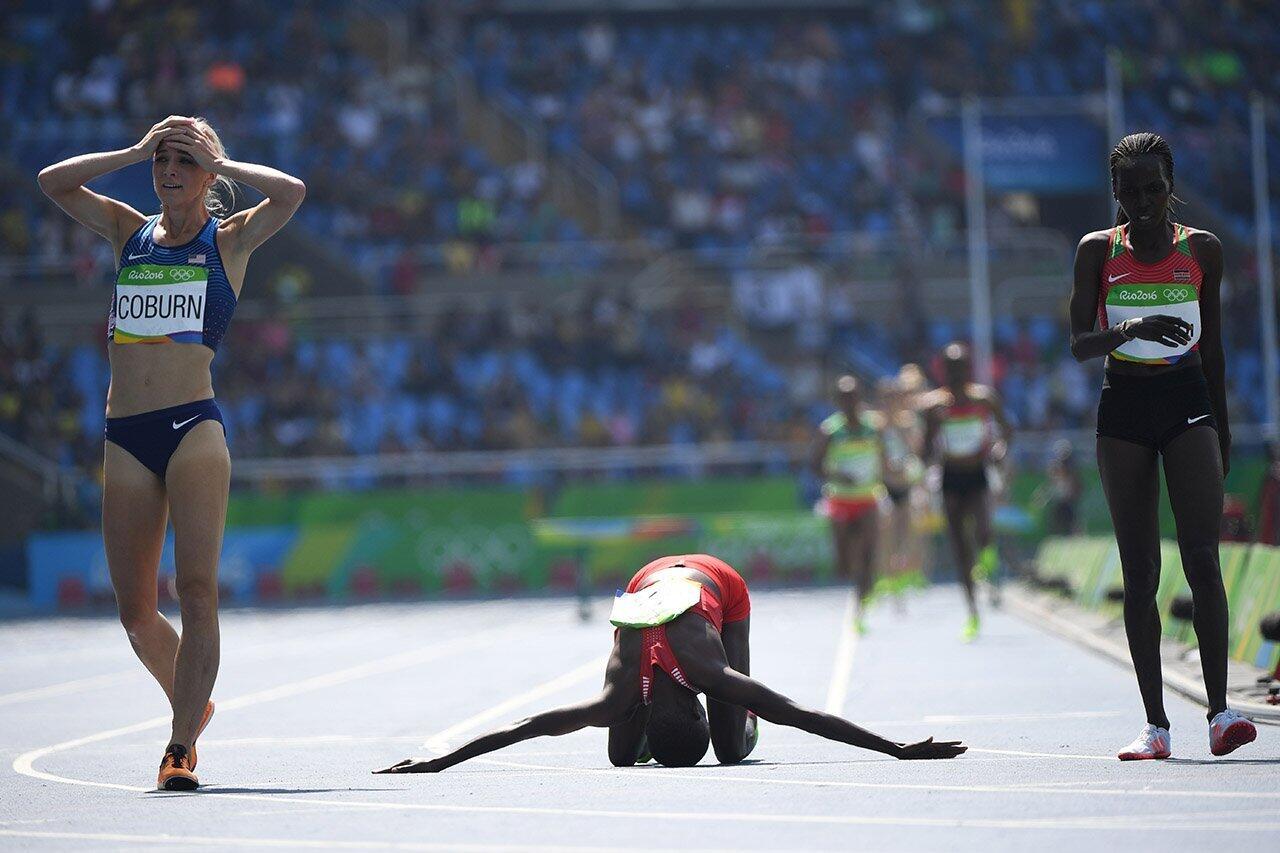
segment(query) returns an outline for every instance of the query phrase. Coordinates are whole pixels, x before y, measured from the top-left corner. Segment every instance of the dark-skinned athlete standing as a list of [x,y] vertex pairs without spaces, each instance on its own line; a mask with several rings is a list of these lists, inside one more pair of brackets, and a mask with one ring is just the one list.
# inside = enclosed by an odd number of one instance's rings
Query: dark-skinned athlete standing
[[1097,459],[1117,539],[1124,580],[1124,624],[1148,723],[1136,739],[1118,753],[1122,760],[1167,758],[1171,753],[1170,724],[1163,705],[1160,648],[1161,625],[1156,600],[1160,569],[1160,539],[1158,521],[1159,469],[1163,466],[1183,567],[1194,601],[1193,618],[1208,701],[1211,752],[1222,756],[1257,737],[1253,724],[1226,705],[1228,611],[1218,554],[1224,475],[1229,466],[1230,444],[1220,319],[1221,245],[1216,235],[1175,222],[1169,217],[1174,188],[1173,156],[1167,142],[1153,133],[1138,133],[1123,138],[1110,155],[1111,185],[1119,207],[1116,226],[1085,235],[1077,250],[1071,306],[1071,351],[1078,362],[1106,356],[1105,377],[1097,416]]

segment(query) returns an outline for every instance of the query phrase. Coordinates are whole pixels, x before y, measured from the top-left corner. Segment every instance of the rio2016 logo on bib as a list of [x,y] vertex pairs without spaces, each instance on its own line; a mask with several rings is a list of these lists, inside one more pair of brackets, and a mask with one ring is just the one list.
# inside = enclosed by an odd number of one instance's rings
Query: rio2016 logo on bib
[[1140,304],[1147,305],[1165,305],[1182,303],[1198,300],[1195,288],[1189,286],[1173,284],[1126,284],[1113,287],[1108,293],[1106,301],[1108,305]]
[[1192,287],[1172,286],[1127,285],[1115,288],[1108,294],[1107,304],[1131,304],[1135,303],[1154,304],[1169,304],[1190,301],[1196,299],[1196,292]]
[[113,339],[117,344],[162,341],[168,339],[185,341],[199,338],[203,334],[204,315],[208,279],[206,270],[199,267],[142,264],[123,268],[118,274],[112,310],[115,326]]
[[1186,345],[1170,347],[1158,342],[1137,339],[1125,342],[1111,354],[1123,360],[1151,363],[1170,363],[1188,352],[1199,341],[1200,327],[1200,312],[1197,289],[1190,285],[1166,282],[1151,284],[1126,284],[1113,287],[1107,294],[1105,304],[1108,326],[1114,327],[1127,320],[1158,314],[1172,316],[1184,321],[1192,328],[1191,341]]

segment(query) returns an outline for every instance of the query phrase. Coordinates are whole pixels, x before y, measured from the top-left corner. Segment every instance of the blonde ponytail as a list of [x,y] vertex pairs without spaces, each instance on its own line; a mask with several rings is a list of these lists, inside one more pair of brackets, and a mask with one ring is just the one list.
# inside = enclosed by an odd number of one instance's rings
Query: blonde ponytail
[[[233,212],[237,194],[237,186],[234,180],[222,175],[217,175],[205,194],[204,203],[207,210],[212,216],[223,218]],[[205,117],[194,117],[195,124],[209,139],[211,149],[220,158],[227,158],[225,148],[217,132]]]

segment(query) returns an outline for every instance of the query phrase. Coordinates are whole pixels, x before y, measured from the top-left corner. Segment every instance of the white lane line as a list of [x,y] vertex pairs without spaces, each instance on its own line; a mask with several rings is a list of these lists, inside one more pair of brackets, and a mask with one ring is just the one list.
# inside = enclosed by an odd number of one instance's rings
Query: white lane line
[[[265,659],[275,659],[294,654],[313,654],[327,646],[350,648],[353,639],[369,642],[371,638],[370,627],[385,628],[389,625],[401,627],[415,620],[406,618],[391,623],[372,621],[360,623],[357,627],[337,632],[326,632],[311,638],[265,640],[238,647],[223,647],[223,666],[230,667],[244,662]],[[109,687],[147,675],[146,670],[140,666],[131,669],[113,672],[0,695],[0,706],[63,696]],[[476,604],[460,605],[460,609],[475,609]],[[373,635],[379,642],[384,637]]]
[[166,795],[174,797],[209,796],[239,800],[333,806],[348,810],[401,810],[435,813],[538,816],[561,821],[568,817],[622,819],[651,825],[654,820],[696,822],[723,825],[727,823],[750,823],[795,825],[878,826],[1009,829],[1060,829],[1120,831],[1203,831],[1244,832],[1280,830],[1280,821],[1247,823],[1230,819],[1230,813],[1224,814],[1221,821],[1194,824],[1145,819],[1141,816],[1130,816],[1111,824],[1100,824],[1093,818],[1051,818],[1037,819],[835,815],[813,815],[716,812],[671,812],[642,808],[636,811],[522,806],[489,806],[318,799],[255,794],[222,793],[210,788],[206,793]]
[[[392,672],[435,660],[473,646],[483,644],[499,634],[511,631],[508,626],[465,635],[360,664],[226,700],[219,700],[219,710],[224,711],[239,709],[328,687],[340,685],[354,680]],[[69,778],[37,770],[34,763],[48,755],[129,734],[169,725],[172,717],[165,715],[134,724],[105,731],[26,752],[14,759],[12,766],[15,772],[41,780],[78,785],[136,791],[150,789],[112,783]]]
[[521,851],[551,851],[560,850],[583,851],[632,851],[635,847],[582,847],[561,845],[478,844],[420,842],[311,840],[295,838],[278,838],[152,834],[148,835],[135,835],[118,833],[98,833],[8,830],[0,829],[0,837],[21,838],[35,840],[57,840],[120,843],[134,845],[183,847],[192,846],[268,848],[341,849],[367,850],[372,849],[404,850]]
[[836,654],[825,707],[826,712],[839,715],[843,710],[851,678],[851,670],[857,647],[858,637],[857,632],[852,629],[855,610],[855,592],[851,591],[839,626],[840,638]]
[[[987,793],[1006,794],[1027,793],[1076,795],[1180,797],[1247,800],[1252,799],[1273,800],[1280,799],[1280,792],[1190,791],[1186,790],[1109,788],[1105,789],[1057,787],[1078,782],[1020,783],[1004,785],[962,785],[852,781],[846,780],[788,779],[737,774],[691,771],[664,770],[655,767],[642,770],[642,779],[662,779],[695,783],[704,781],[727,782],[761,785],[796,786],[823,788],[919,791],[938,793]],[[598,774],[617,775],[618,769],[569,767],[529,763],[482,757],[471,762],[523,769],[549,771],[565,774]],[[1097,756],[1069,756],[1095,759]]]
[[423,747],[442,754],[450,751],[449,741],[495,719],[505,719],[515,710],[525,705],[564,690],[594,675],[602,676],[609,656],[601,656],[593,659],[582,665],[495,705],[431,736],[423,743]]
[[1066,712],[976,715],[927,715],[920,719],[918,723],[980,723],[984,722],[1031,721],[1070,719],[1089,719],[1128,716],[1128,712],[1116,711],[1073,711]]
[[[605,817],[641,821],[665,818],[676,820],[720,822],[727,820],[762,823],[952,827],[1087,829],[1099,828],[1068,819],[1055,823],[1026,820],[790,815],[666,812],[520,807],[516,806],[478,806],[320,799],[245,793],[220,793],[212,787],[204,795],[267,803],[294,803],[310,807],[332,806],[346,810],[403,810],[442,813],[532,815],[562,818],[567,815],[589,818]],[[840,787],[967,792],[1082,794],[1208,797],[1234,799],[1278,799],[1280,793],[1262,793],[1203,791],[1059,789],[1030,786],[944,786],[758,779],[723,775],[719,779]],[[1229,822],[1231,823],[1171,826],[1161,823],[1130,819],[1122,824],[1106,828],[1150,831],[1155,829],[1246,831],[1280,829],[1280,824]],[[146,793],[148,788],[72,779],[37,772],[25,774],[68,784],[110,788]],[[23,758],[29,763],[43,754],[106,738],[99,735],[28,753],[14,762],[15,771]],[[717,777],[697,772],[663,774],[659,771],[648,771],[648,778],[678,778],[690,783]],[[112,736],[169,722],[166,717],[113,731]],[[547,769],[562,772],[591,772],[571,768],[530,766],[534,769]],[[616,775],[617,770],[598,770]]]
[[0,694],[0,706],[10,705],[23,702],[63,696],[96,689],[114,686],[145,674],[140,665],[137,669],[115,672],[63,682],[47,686]]
[[[511,602],[449,602],[444,608],[435,603],[404,605],[363,605],[360,621],[329,619],[312,628],[312,635],[299,638],[295,633],[284,633],[297,621],[315,612],[298,611],[299,615],[290,614],[279,622],[278,634],[262,634],[257,628],[258,620],[255,612],[229,608],[223,612],[224,662],[231,656],[246,655],[249,660],[295,652],[313,652],[321,645],[349,646],[352,640],[368,639],[371,628],[388,628],[392,632],[420,623],[440,628],[440,618],[451,619],[460,614],[459,621],[464,625],[476,615],[495,610],[512,609]],[[21,645],[33,631],[15,635],[14,631],[0,629],[0,644],[15,652],[0,661],[0,672],[18,669],[50,669],[70,663],[114,657],[130,661],[127,643],[103,642],[104,637],[118,637],[122,632],[115,618],[104,614],[99,621],[109,623],[115,628],[91,639],[83,648],[51,650],[27,650]],[[42,622],[39,633],[46,636],[63,628],[79,642],[83,642],[83,619]],[[237,628],[253,634],[244,645],[231,645],[227,636],[236,636]],[[180,624],[175,616],[168,615],[176,629]],[[330,630],[333,624],[344,625],[341,630]]]
[[1068,754],[1044,752],[1022,751],[1002,749],[969,747],[969,752],[1005,755],[1021,757],[1047,758],[1081,760],[1102,761],[1110,763],[1117,763],[1118,759],[1113,755]]
[[420,736],[361,736],[338,734],[290,737],[262,737],[216,738],[202,737],[199,742],[201,747],[214,746],[302,746],[308,747],[321,744],[360,744],[404,742],[417,743],[421,740]]
[[[1011,720],[1022,722],[1050,722],[1065,719],[1083,719],[1131,716],[1127,711],[1081,711],[1079,712],[1056,712],[1040,714],[978,715],[928,715],[916,718],[904,719],[859,720],[858,724],[865,728],[875,728],[895,726],[928,726],[940,723],[949,724],[974,724],[999,723]],[[807,737],[791,739],[796,742],[809,741]],[[770,743],[776,742],[771,736]]]

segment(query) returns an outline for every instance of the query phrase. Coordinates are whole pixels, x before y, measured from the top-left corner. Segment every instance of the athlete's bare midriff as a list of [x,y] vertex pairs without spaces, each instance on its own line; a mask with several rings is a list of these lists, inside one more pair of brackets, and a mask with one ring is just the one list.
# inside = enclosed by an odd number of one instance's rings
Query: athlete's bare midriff
[[1198,350],[1192,350],[1172,364],[1147,364],[1116,359],[1108,355],[1105,361],[1105,370],[1111,373],[1129,376],[1142,377],[1148,377],[1163,373],[1201,365],[1201,357]]
[[119,344],[108,342],[107,347],[111,370],[111,380],[107,395],[106,416],[114,418],[131,416],[213,397],[213,391],[210,367],[214,352],[203,344],[185,343],[140,344]]
[[674,566],[653,573],[647,577],[638,589],[644,589],[662,580],[673,578],[681,578],[694,581],[708,588],[715,596],[718,601],[723,601],[722,591],[713,579],[703,572],[693,568],[682,566]]
[[[107,346],[112,378],[107,392],[106,417],[126,417],[214,397],[210,368],[215,352],[201,343],[117,344],[109,340]],[[220,228],[214,237],[228,280],[236,297],[240,296],[248,258],[226,249],[223,243],[224,232]],[[206,223],[206,218],[188,239],[174,238],[177,245],[185,244],[198,235]],[[155,227],[163,235],[163,222]],[[116,257],[120,255],[121,246],[116,246]]]

